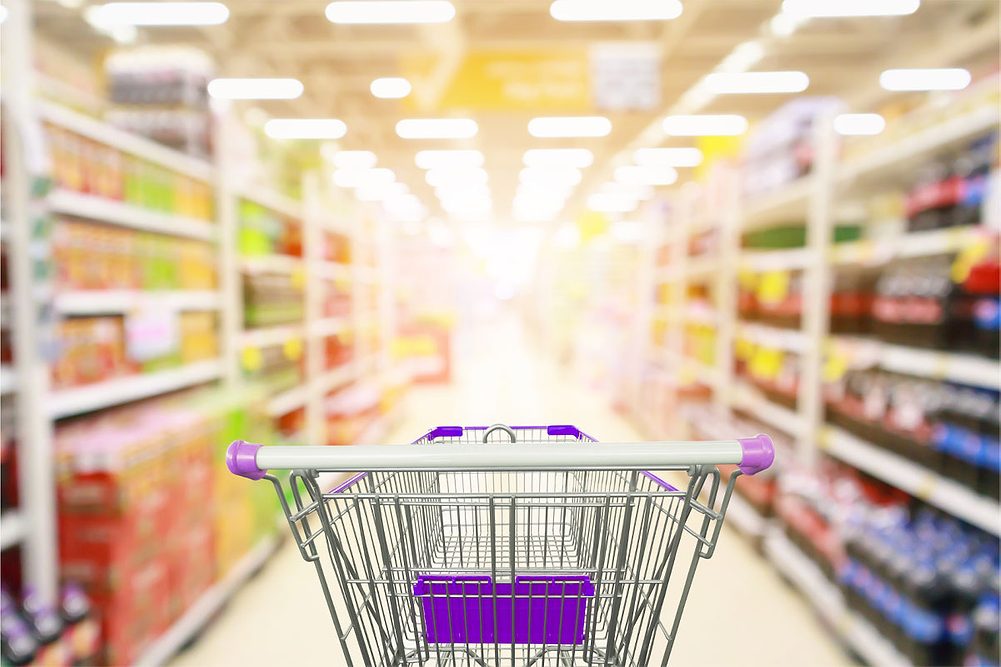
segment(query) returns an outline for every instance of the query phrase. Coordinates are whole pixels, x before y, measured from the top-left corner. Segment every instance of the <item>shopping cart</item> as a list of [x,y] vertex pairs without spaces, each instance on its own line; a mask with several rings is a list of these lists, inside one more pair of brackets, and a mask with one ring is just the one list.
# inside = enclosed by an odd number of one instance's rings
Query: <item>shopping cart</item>
[[[723,441],[601,444],[571,425],[494,427],[445,426],[433,429],[411,445],[371,446],[262,446],[238,441],[229,446],[227,464],[233,473],[252,479],[267,479],[274,485],[303,559],[314,564],[347,665],[666,665],[698,562],[713,553],[734,484],[740,473],[753,474],[770,466],[775,455],[769,436]],[[359,472],[326,492],[328,472]],[[716,464],[736,464],[737,469],[723,487]],[[677,478],[678,489],[649,470]],[[285,481],[267,471],[292,470]]]

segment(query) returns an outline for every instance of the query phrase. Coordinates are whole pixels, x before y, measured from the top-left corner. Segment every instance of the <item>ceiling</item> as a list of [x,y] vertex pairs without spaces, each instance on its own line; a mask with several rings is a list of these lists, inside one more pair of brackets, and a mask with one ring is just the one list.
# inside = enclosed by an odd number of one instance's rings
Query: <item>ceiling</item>
[[[453,0],[457,15],[450,23],[413,26],[347,26],[330,24],[324,17],[325,0],[227,0],[231,15],[226,25],[202,28],[140,30],[139,43],[188,43],[210,51],[224,76],[291,76],[303,81],[306,94],[294,101],[255,104],[270,116],[337,117],[349,126],[342,147],[376,151],[380,165],[389,167],[429,205],[436,201],[413,162],[417,149],[471,147],[484,151],[496,215],[507,216],[524,150],[535,147],[577,146],[591,148],[597,158],[568,206],[572,207],[607,177],[609,167],[625,148],[663,141],[656,130],[658,121],[670,110],[743,113],[753,122],[791,99],[791,95],[723,95],[696,105],[678,100],[744,41],[758,40],[765,52],[753,70],[798,69],[810,75],[809,95],[841,95],[862,106],[878,96],[877,73],[888,66],[949,66],[986,53],[996,64],[998,37],[998,0],[926,0],[912,16],[851,19],[814,19],[788,35],[777,34],[769,23],[780,10],[780,0],[683,0],[684,10],[678,19],[659,22],[601,23],[563,23],[549,16],[550,0]],[[588,139],[536,139],[527,134],[527,121],[535,115],[564,115],[545,110],[438,108],[452,79],[469,53],[490,50],[507,53],[533,49],[544,52],[583,51],[601,43],[651,44],[659,61],[660,91],[658,103],[642,111],[581,111],[609,116],[614,128],[607,137]],[[36,0],[36,26],[46,37],[91,56],[114,44],[88,27],[73,1]],[[460,141],[418,141],[399,139],[394,128],[398,119],[419,116],[471,116],[481,127],[475,139]],[[429,65],[422,78],[412,82],[420,93],[407,100],[374,99],[368,86],[375,77],[411,75],[415,60]]]

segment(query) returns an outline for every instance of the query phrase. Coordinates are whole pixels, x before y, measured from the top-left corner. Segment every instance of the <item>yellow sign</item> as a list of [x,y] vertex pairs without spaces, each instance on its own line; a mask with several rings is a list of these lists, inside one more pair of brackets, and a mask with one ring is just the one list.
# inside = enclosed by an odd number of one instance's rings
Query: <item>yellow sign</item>
[[[473,109],[503,111],[586,111],[592,108],[590,71],[588,53],[583,49],[544,49],[508,50],[474,49],[466,54],[436,100],[422,99],[418,93],[407,98],[407,103],[424,111],[435,109]],[[439,59],[411,58],[404,63],[404,69],[411,78],[419,82],[432,82],[437,75]],[[414,89],[422,90],[419,83]]]

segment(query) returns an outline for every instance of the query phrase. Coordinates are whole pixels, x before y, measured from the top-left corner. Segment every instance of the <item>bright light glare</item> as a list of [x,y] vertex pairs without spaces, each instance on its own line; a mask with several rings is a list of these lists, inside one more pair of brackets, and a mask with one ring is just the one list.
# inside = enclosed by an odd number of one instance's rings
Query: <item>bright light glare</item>
[[209,95],[217,99],[240,100],[295,99],[301,96],[304,90],[304,86],[299,80],[292,78],[218,78],[209,82],[207,88]]
[[744,72],[758,62],[764,55],[764,48],[759,41],[748,41],[737,46],[724,60],[719,67],[719,71],[728,72]]
[[2,5],[0,5],[0,24],[1,24],[6,20],[8,13],[8,11],[6,7]]
[[798,71],[773,71],[769,72],[717,72],[707,75],[704,80],[705,85],[708,90],[716,94],[755,94],[778,93],[792,93],[801,92],[807,89],[809,85],[809,78],[805,73]]
[[265,125],[265,134],[274,139],[340,139],[346,134],[347,128],[344,122],[338,119],[270,119]]
[[225,4],[217,2],[114,2],[106,4],[90,6],[85,15],[90,24],[104,28],[112,28],[118,26],[190,26],[223,24],[228,20],[229,11]]
[[448,0],[340,0],[332,2],[326,7],[325,14],[329,21],[336,24],[411,24],[444,23],[451,21],[455,15],[455,7]]
[[658,148],[645,148],[637,149],[633,155],[635,162],[641,166],[694,167],[702,163],[703,155],[700,149],[692,147],[660,147]]
[[636,199],[623,194],[605,193],[596,193],[591,195],[587,199],[587,205],[591,210],[599,212],[630,212],[636,209],[638,203]]
[[638,185],[665,186],[674,184],[679,176],[674,168],[667,166],[651,167],[628,165],[618,167],[615,171],[615,181],[627,185]]
[[625,184],[618,182],[607,182],[600,187],[599,192],[603,194],[611,194],[637,200],[646,200],[650,199],[654,196],[655,192],[653,187],[649,185],[641,185]]
[[794,33],[805,23],[810,19],[807,17],[797,17],[781,12],[773,17],[769,23],[769,29],[775,36],[782,37],[789,37]]
[[398,77],[381,77],[372,81],[370,85],[370,90],[373,96],[382,99],[399,99],[407,97],[412,90],[412,86],[406,78]]
[[672,20],[682,15],[683,7],[679,0],[555,0],[550,7],[550,13],[553,18],[560,21],[625,21]]
[[366,184],[355,189],[355,196],[359,201],[370,202],[382,201],[390,198],[403,196],[407,194],[407,188],[405,184],[397,182],[393,182],[385,185],[376,185]]
[[946,91],[961,90],[967,87],[971,81],[971,75],[967,70],[960,68],[916,68],[912,69],[892,69],[882,72],[880,76],[880,85],[885,89],[891,91]]
[[678,136],[735,136],[743,134],[748,128],[747,120],[743,116],[727,114],[707,115],[675,115],[666,117],[662,125],[664,132],[669,135]]
[[524,164],[529,167],[570,166],[578,168],[585,168],[593,164],[593,154],[590,150],[581,148],[556,148],[554,149],[533,149],[526,151],[523,157]]
[[624,243],[639,243],[644,239],[646,228],[642,222],[636,221],[627,221],[623,220],[615,223],[611,226],[611,232],[612,236],[617,242]]
[[427,171],[425,177],[426,182],[433,187],[444,187],[456,185],[482,185],[487,183],[488,179],[488,175],[486,171],[481,168],[464,169],[442,168]]
[[322,150],[323,156],[336,167],[340,169],[346,169],[361,170],[370,169],[376,165],[377,161],[377,157],[374,152],[365,150],[337,150],[335,146],[331,145],[325,145]]
[[582,175],[579,169],[573,168],[559,168],[527,167],[522,169],[519,175],[519,180],[522,184],[533,185],[537,185],[541,187],[552,185],[576,185],[580,183],[582,179]]
[[447,168],[460,168],[481,167],[484,162],[484,156],[479,150],[469,149],[457,149],[455,150],[423,150],[418,152],[415,157],[415,164],[422,169]]
[[920,7],[920,0],[784,0],[781,13],[796,17],[820,18],[833,17],[853,17],[896,16],[913,14]]
[[346,188],[367,188],[384,187],[395,181],[395,175],[392,170],[384,168],[374,169],[339,169],[334,172],[333,179],[335,186]]
[[606,136],[611,132],[612,126],[610,119],[600,116],[580,116],[578,117],[539,117],[531,119],[528,125],[528,131],[533,137],[542,138],[600,137]]
[[885,128],[886,124],[885,120],[881,115],[874,113],[859,113],[855,114],[842,114],[835,117],[833,122],[835,131],[839,134],[846,136],[870,136],[880,134]]
[[478,125],[473,119],[445,118],[438,119],[426,118],[424,119],[406,119],[399,121],[396,125],[396,132],[401,138],[408,139],[465,139],[474,137],[478,131]]

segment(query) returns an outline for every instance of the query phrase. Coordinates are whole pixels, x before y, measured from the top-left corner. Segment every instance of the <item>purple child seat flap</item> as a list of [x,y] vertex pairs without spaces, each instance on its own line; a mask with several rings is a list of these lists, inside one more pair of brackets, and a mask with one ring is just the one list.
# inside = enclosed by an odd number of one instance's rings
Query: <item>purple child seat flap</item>
[[576,645],[584,642],[584,625],[588,600],[594,596],[595,589],[587,575],[529,575],[517,576],[514,583],[496,583],[496,592],[490,575],[419,575],[413,590],[415,596],[421,598],[425,625],[425,637],[429,643],[542,644]]

